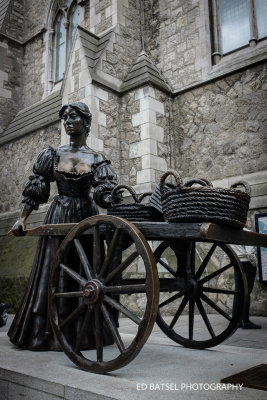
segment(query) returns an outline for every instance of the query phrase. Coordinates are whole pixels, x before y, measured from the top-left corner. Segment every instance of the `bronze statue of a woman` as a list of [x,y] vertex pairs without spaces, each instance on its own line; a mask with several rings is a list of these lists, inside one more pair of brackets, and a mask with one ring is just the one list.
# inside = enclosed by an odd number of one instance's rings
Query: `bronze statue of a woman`
[[[110,166],[110,162],[101,155],[93,151],[85,144],[90,128],[92,116],[86,104],[79,102],[62,106],[59,115],[63,122],[66,132],[70,139],[68,145],[64,145],[54,149],[50,147],[42,151],[38,156],[33,167],[33,174],[26,184],[23,192],[22,209],[19,219],[14,225],[11,231],[16,236],[23,235],[26,225],[26,221],[32,210],[38,210],[39,204],[48,202],[51,182],[56,181],[58,193],[54,198],[47,213],[44,224],[78,223],[83,219],[99,213],[96,205],[106,209],[109,204],[109,195],[112,189],[117,183],[117,177]],[[11,342],[20,347],[32,350],[61,350],[54,334],[46,334],[49,323],[48,314],[48,284],[51,261],[58,247],[63,239],[59,237],[42,236],[39,240],[34,262],[26,291],[19,309],[8,332]],[[95,342],[92,317],[91,327],[88,328],[88,335],[83,344],[83,348],[94,348]],[[67,299],[61,299],[60,311],[62,315],[68,315],[75,306]],[[71,326],[66,334],[70,343],[74,343],[79,328],[79,318],[75,326]],[[70,283],[67,276],[62,273],[59,280],[59,287],[64,290],[69,287]],[[104,325],[104,331],[105,344],[110,344],[113,339]],[[89,195],[92,187],[94,188],[93,198]],[[92,257],[90,253],[87,257]]]

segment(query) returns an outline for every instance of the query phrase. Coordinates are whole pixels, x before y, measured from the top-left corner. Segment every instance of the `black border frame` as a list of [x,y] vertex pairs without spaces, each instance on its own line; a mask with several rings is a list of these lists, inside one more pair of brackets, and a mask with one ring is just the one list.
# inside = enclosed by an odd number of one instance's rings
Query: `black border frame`
[[[263,284],[267,285],[267,279],[263,280],[262,268],[263,268],[262,262],[261,251],[261,247],[257,247],[258,266],[259,274],[259,282]],[[259,232],[259,219],[262,217],[267,217],[267,212],[265,213],[263,213],[255,214],[255,224],[256,232],[260,233]]]

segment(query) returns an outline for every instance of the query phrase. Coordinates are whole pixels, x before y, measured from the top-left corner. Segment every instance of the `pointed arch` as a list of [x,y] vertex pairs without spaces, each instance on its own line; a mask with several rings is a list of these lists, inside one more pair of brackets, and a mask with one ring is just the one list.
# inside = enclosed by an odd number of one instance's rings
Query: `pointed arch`
[[49,76],[48,80],[52,86],[63,79],[65,70],[72,45],[76,28],[79,22],[80,8],[85,4],[78,0],[52,0],[48,12],[48,23],[50,35],[49,42],[49,50],[50,55],[49,60]]

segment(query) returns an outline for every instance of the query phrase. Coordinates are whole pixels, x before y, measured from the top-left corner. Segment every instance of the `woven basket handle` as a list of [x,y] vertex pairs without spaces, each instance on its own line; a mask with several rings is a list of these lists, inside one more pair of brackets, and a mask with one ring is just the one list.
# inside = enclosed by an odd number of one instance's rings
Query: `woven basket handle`
[[113,206],[115,203],[115,195],[119,190],[124,189],[128,190],[128,191],[132,196],[135,202],[136,203],[140,203],[140,201],[136,193],[132,187],[128,185],[124,184],[121,184],[114,187],[111,193],[111,205]]
[[163,193],[163,189],[166,178],[171,175],[174,176],[176,182],[178,187],[179,186],[183,184],[183,183],[182,179],[178,172],[174,170],[169,170],[163,174],[161,178],[159,184],[159,188],[162,195]]
[[140,202],[146,197],[151,195],[153,193],[151,192],[146,192],[144,193],[139,196],[139,200]]
[[184,187],[189,187],[193,185],[194,184],[198,184],[202,186],[206,186],[213,187],[213,185],[206,179],[202,179],[202,178],[200,179],[192,179],[187,181],[183,186]]
[[249,184],[245,181],[241,181],[243,180],[239,181],[235,183],[230,186],[231,188],[235,188],[239,186],[243,186],[245,188],[245,192],[249,195],[251,194],[251,189]]

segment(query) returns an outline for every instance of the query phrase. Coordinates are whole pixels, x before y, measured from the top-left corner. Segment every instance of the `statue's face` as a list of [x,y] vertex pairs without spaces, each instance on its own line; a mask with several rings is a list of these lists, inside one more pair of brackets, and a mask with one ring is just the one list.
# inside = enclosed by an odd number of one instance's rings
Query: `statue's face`
[[75,109],[70,106],[68,106],[64,111],[64,112],[62,116],[64,126],[67,134],[72,136],[81,135],[83,134],[86,135],[86,129],[83,118],[79,115]]

